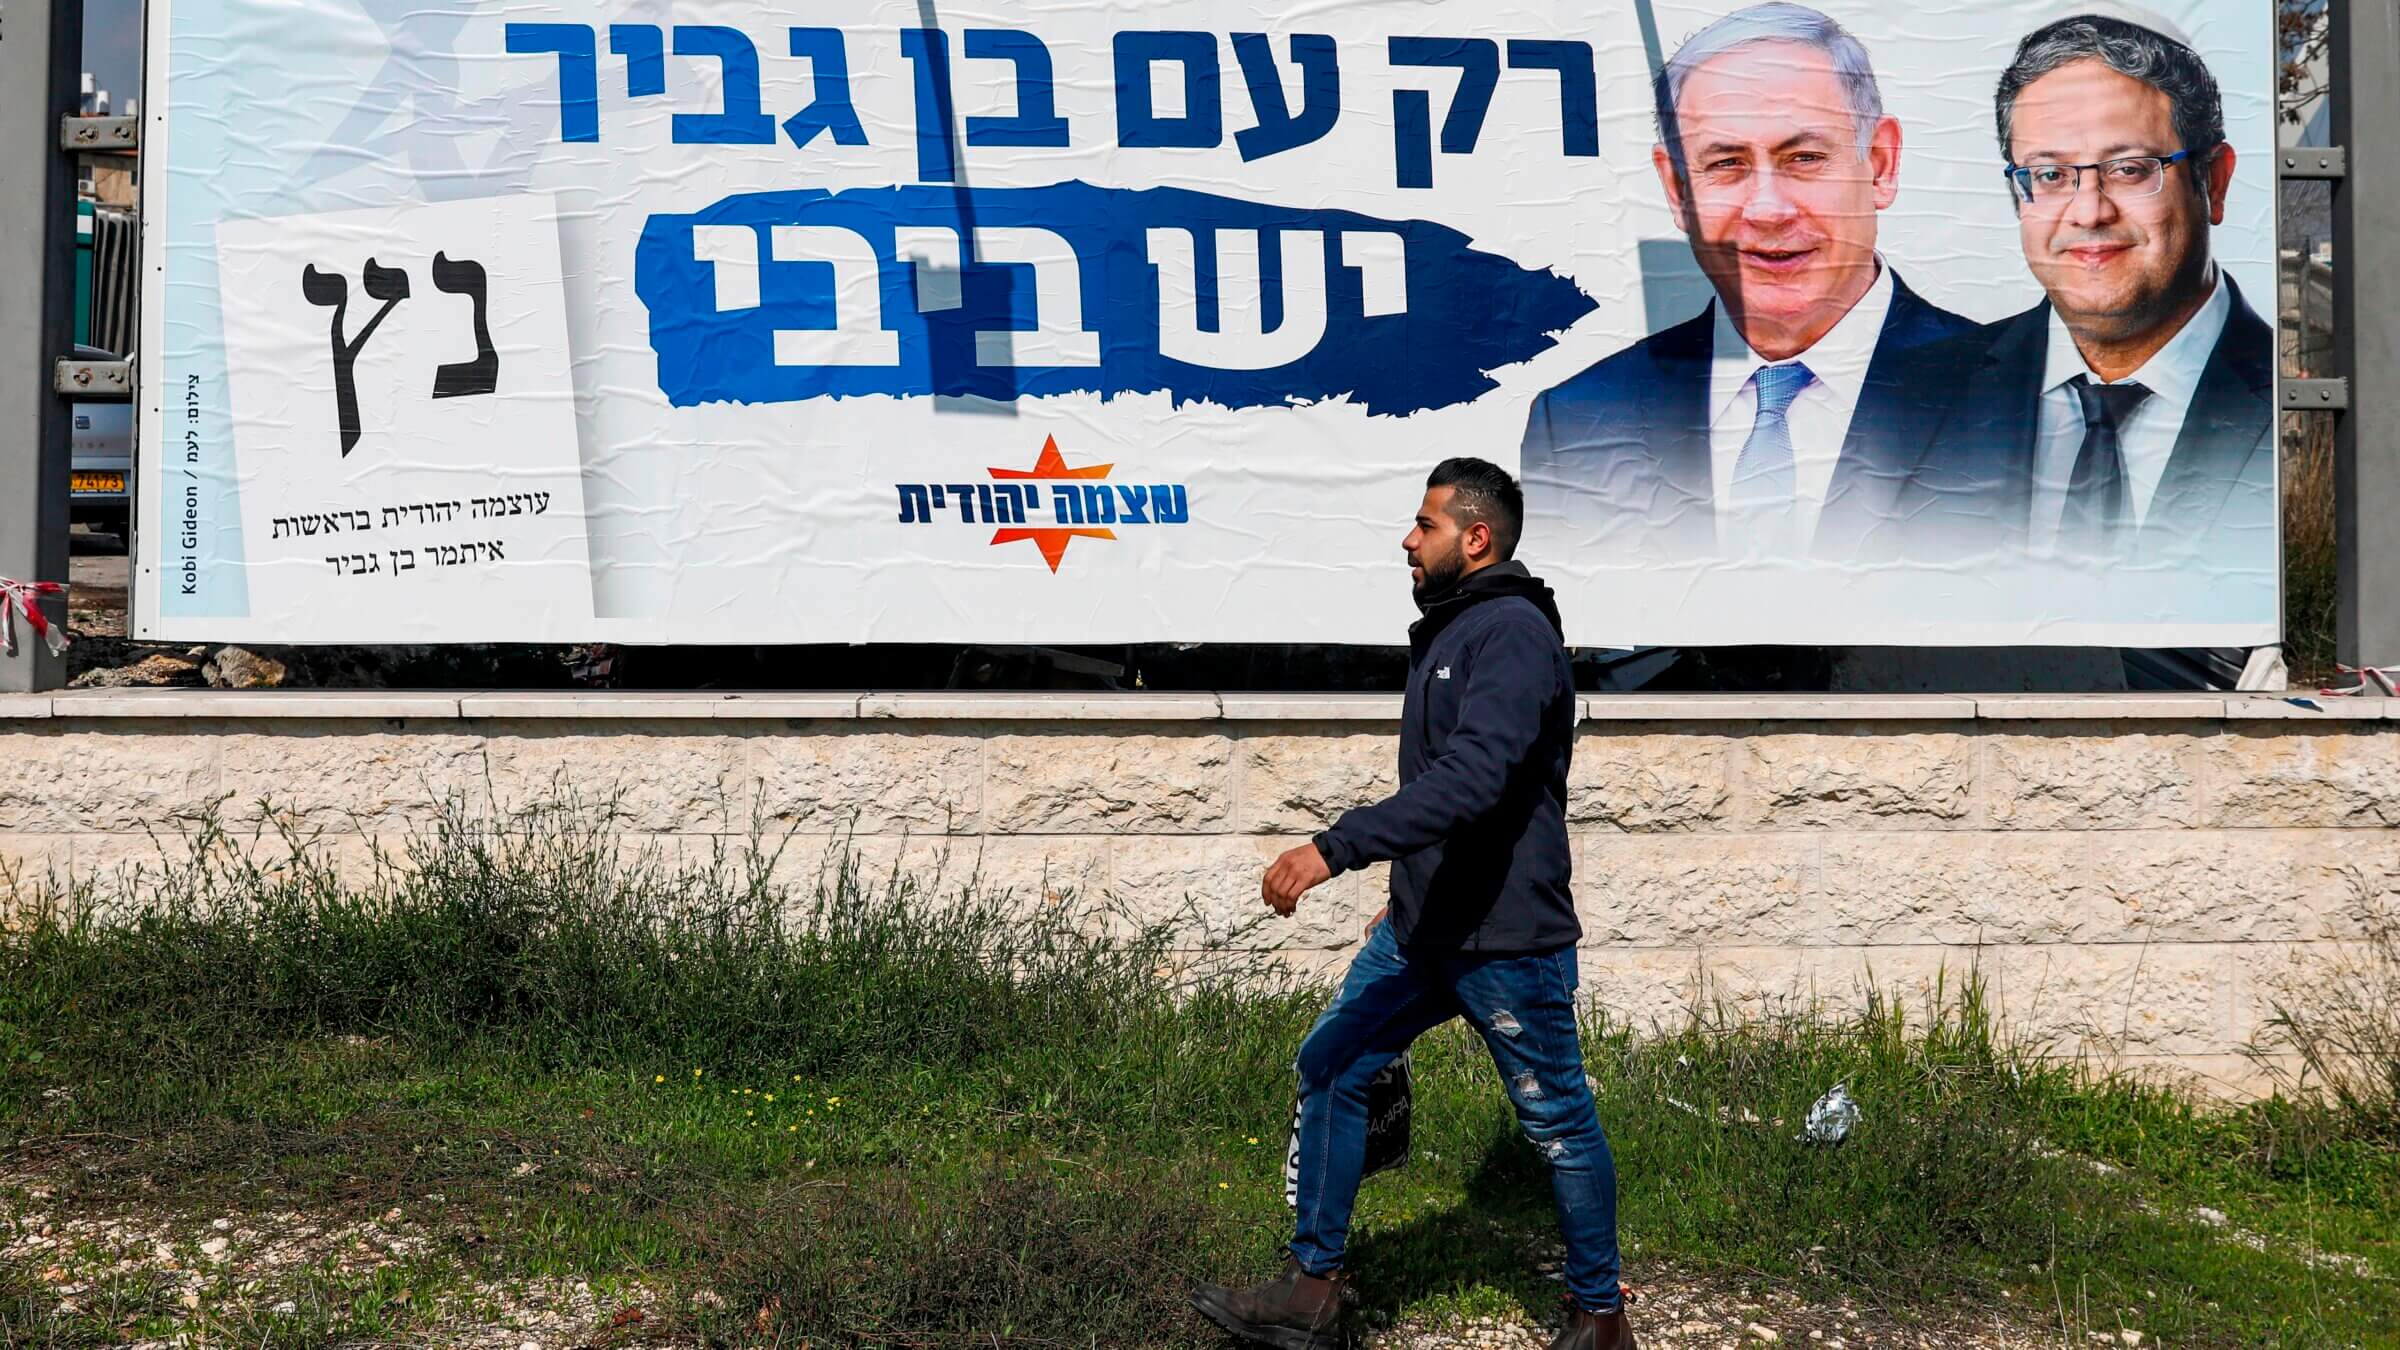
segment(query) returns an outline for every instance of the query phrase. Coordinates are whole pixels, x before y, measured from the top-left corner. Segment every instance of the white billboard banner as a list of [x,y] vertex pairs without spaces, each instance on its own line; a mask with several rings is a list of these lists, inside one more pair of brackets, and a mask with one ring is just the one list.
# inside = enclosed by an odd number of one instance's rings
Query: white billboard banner
[[2264,8],[2203,3],[1988,6],[1964,0],[1613,4],[1376,0],[1274,13],[1217,0],[982,8],[857,0],[797,16],[721,0],[435,6],[429,0],[159,0],[150,7],[137,630],[148,637],[269,641],[980,642],[1393,642],[1413,614],[1398,545],[1435,462],[1475,454],[1521,474],[1528,504],[1521,558],[1557,588],[1573,643],[2250,644],[2277,640],[2273,58]]

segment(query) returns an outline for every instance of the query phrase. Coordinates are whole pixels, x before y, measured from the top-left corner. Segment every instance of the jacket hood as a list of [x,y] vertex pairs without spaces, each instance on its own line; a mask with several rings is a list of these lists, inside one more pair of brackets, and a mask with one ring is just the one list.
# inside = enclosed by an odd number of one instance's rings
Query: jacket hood
[[1564,640],[1563,622],[1551,587],[1531,574],[1522,563],[1512,559],[1468,574],[1448,590],[1432,599],[1418,602],[1424,617],[1410,629],[1412,640],[1425,641],[1475,605],[1488,601],[1513,596],[1529,599]]

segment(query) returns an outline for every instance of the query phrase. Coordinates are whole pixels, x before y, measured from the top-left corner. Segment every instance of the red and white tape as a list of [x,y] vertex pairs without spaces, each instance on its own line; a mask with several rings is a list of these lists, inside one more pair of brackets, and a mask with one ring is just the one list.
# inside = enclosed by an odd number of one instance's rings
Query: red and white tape
[[28,582],[0,576],[0,649],[13,658],[19,651],[16,629],[16,617],[21,613],[28,625],[54,655],[61,653],[70,644],[64,623],[52,624],[40,611],[40,598],[56,595],[63,598],[67,592],[66,585],[55,582]]

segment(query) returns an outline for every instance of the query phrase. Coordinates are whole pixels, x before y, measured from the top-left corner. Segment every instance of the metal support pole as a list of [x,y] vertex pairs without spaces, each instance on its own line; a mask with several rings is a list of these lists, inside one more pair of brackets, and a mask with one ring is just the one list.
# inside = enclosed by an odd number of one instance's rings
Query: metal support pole
[[[75,161],[59,145],[61,119],[77,111],[84,0],[8,0],[0,12],[0,576],[22,581],[66,581],[69,547],[69,404],[54,391],[54,362],[71,351],[74,262]],[[64,680],[64,665],[18,620],[19,655],[0,658],[0,692],[57,688]],[[64,606],[44,611],[53,622],[65,622]]]
[[2348,151],[2347,174],[2334,181],[2332,211],[2334,245],[2333,354],[2336,370],[2350,378],[2349,410],[2337,415],[2335,450],[2337,553],[2337,659],[2352,666],[2400,661],[2400,4],[2393,0],[2344,0],[2329,6],[2330,138]]

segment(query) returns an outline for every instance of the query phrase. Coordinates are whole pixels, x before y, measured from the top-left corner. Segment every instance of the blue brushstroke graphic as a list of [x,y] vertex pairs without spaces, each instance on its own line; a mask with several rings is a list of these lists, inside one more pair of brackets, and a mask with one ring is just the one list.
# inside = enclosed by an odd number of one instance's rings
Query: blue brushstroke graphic
[[[1465,403],[1497,387],[1489,372],[1530,359],[1596,306],[1570,279],[1471,248],[1466,235],[1440,225],[1241,201],[1183,189],[1110,189],[1072,182],[1039,188],[979,190],[942,185],[735,195],[693,214],[651,215],[636,249],[636,291],[648,309],[661,389],[674,405],[787,402],[834,395],[975,396],[1004,401],[1077,392],[1148,394],[1243,408],[1349,398],[1374,415],[1403,415]],[[1303,274],[1287,293],[1286,269]]]

